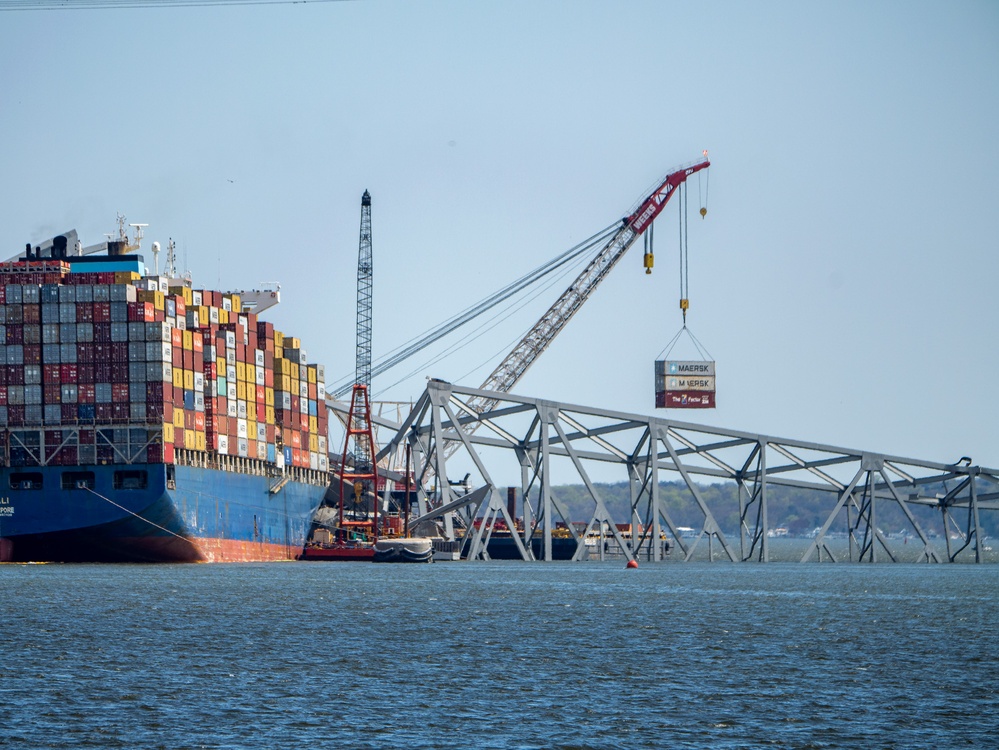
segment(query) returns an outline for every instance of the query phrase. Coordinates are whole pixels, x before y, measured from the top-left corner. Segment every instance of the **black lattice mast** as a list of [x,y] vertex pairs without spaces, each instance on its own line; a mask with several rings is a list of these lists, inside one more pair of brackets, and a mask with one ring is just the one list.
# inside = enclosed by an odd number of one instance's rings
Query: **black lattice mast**
[[357,326],[356,349],[356,371],[355,384],[364,385],[370,392],[371,376],[372,304],[372,293],[373,271],[371,232],[371,197],[366,189],[361,200],[361,214],[357,277]]

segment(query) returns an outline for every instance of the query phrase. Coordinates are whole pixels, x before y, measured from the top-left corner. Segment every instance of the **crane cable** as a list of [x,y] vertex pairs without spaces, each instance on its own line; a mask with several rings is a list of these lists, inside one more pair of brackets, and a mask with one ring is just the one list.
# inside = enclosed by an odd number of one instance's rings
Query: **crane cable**
[[686,327],[686,317],[689,306],[688,248],[687,241],[688,234],[685,208],[689,202],[688,195],[685,184],[681,184],[679,188],[678,201],[679,221],[680,265],[680,307],[683,317],[683,326]]
[[[373,378],[413,355],[475,318],[510,298],[541,279],[575,261],[591,251],[594,246],[602,246],[606,239],[618,230],[620,224],[616,223],[609,226],[559,255],[486,298],[472,305],[425,334],[417,337],[391,351],[374,364],[371,372]],[[345,393],[352,383],[351,376],[343,376],[330,391],[335,399]]]

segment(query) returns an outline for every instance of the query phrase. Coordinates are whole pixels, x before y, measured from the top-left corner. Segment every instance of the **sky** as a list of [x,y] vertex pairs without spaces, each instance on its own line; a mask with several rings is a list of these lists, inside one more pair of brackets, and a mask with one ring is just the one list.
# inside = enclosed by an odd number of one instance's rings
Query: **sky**
[[[716,410],[655,411],[652,364],[680,330],[678,206],[671,204],[656,222],[656,269],[644,274],[640,240],[513,390],[516,394],[945,463],[967,455],[982,466],[999,467],[999,300],[999,216],[995,178],[999,167],[999,6],[991,2],[621,2],[356,0],[349,2],[117,9],[4,11],[0,2],[0,235],[5,256],[74,227],[88,245],[115,231],[117,213],[148,225],[143,246],[172,239],[197,288],[244,289],[279,280],[283,304],[264,315],[326,367],[330,383],[354,370],[357,257],[361,193],[372,193],[373,348],[376,359],[626,215],[666,173],[709,152],[709,176],[690,185],[688,326],[717,364]],[[451,356],[433,364],[420,357],[374,380],[374,399],[408,401],[420,397],[428,376],[476,387],[568,283],[569,277]],[[683,338],[673,358],[698,357]]]

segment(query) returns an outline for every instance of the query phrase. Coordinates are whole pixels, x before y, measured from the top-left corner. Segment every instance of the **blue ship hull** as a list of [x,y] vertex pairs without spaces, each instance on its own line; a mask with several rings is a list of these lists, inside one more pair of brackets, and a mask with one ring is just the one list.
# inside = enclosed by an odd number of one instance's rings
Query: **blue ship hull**
[[146,562],[243,561],[295,559],[302,551],[313,515],[327,488],[293,478],[271,492],[273,477],[197,466],[158,464],[0,467],[0,561],[142,561]]

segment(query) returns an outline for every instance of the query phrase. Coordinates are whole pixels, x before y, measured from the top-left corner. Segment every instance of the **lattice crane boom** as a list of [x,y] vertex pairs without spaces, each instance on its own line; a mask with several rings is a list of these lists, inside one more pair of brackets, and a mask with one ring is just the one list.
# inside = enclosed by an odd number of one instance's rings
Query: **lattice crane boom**
[[362,197],[357,274],[357,315],[355,384],[363,385],[370,390],[371,379],[372,307],[373,266],[371,232],[371,196],[366,189]]

